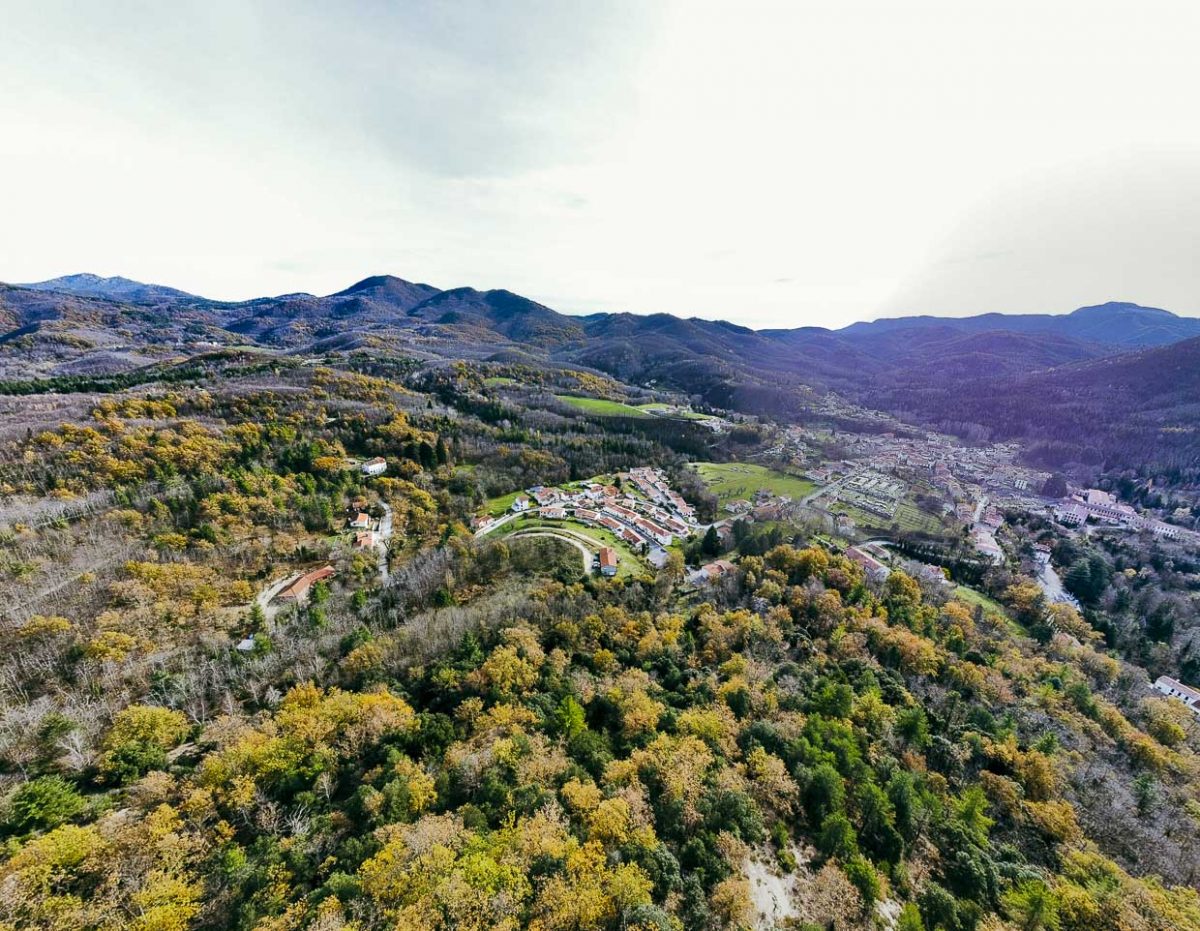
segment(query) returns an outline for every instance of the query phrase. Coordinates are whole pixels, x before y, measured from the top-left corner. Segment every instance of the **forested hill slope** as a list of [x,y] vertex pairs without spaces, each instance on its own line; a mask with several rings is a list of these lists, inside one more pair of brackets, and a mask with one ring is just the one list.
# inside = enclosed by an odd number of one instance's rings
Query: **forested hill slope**
[[[586,389],[631,397],[637,389],[588,373],[462,362],[401,369],[395,359],[355,357],[321,365],[251,350],[210,354],[180,379],[102,393],[59,391],[3,398],[0,429],[0,929],[307,931],[702,931],[837,928],[847,931],[1200,931],[1200,723],[1183,704],[1150,691],[1147,671],[1104,651],[1102,634],[1072,607],[1049,604],[1016,562],[990,570],[972,591],[903,572],[872,579],[824,533],[780,520],[743,539],[714,583],[691,579],[677,551],[657,570],[625,549],[617,578],[590,572],[571,544],[516,534],[475,537],[471,518],[531,486],[593,476],[616,482],[634,466],[659,465],[699,509],[717,506],[686,465],[700,451],[723,462],[765,450],[776,434],[753,423],[716,435],[702,421],[600,416],[556,396]],[[360,515],[390,535],[384,547],[353,532]],[[383,456],[385,474],[366,476],[362,462]]]
[[1079,461],[1116,467],[1142,467],[1194,481],[1200,469],[1200,338],[1013,377],[985,376],[942,385],[899,385],[878,395],[879,403],[891,409],[908,411],[918,419],[961,431],[974,428],[995,439],[1018,439],[1030,446],[1038,460],[1051,467]]

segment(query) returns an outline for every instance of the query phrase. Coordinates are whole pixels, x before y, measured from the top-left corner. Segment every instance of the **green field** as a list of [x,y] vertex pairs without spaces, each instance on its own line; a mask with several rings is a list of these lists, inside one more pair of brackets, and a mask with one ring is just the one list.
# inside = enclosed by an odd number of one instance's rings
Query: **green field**
[[958,585],[953,593],[956,598],[973,606],[982,606],[986,612],[993,613],[1004,619],[1007,628],[1011,634],[1019,637],[1028,635],[1027,631],[1013,618],[1009,614],[1002,604],[982,593],[963,585]]
[[519,531],[543,528],[569,531],[574,535],[584,537],[591,541],[590,547],[596,552],[603,546],[610,546],[616,550],[618,555],[618,578],[643,576],[647,574],[646,567],[641,558],[634,554],[629,545],[604,528],[583,525],[574,521],[565,520],[561,521],[540,519],[539,517],[521,516],[500,528],[495,535],[499,537],[509,535]]
[[604,399],[566,395],[554,395],[557,399],[588,413],[600,416],[614,416],[647,417],[652,415],[639,408],[620,402]]
[[963,585],[958,585],[954,592],[955,597],[969,604],[982,606],[986,610],[1002,615],[1006,614],[1004,607],[993,599],[973,589]]
[[936,534],[944,532],[945,528],[941,518],[920,509],[914,504],[907,502],[902,502],[897,506],[895,518],[901,525],[901,529]]
[[760,465],[743,463],[714,463],[703,462],[691,464],[711,491],[716,494],[722,507],[730,501],[741,499],[752,500],[755,493],[761,489],[766,489],[777,495],[786,495],[797,501],[814,491],[817,486],[809,480],[777,471]]
[[487,502],[486,509],[488,514],[494,516],[498,516],[503,514],[510,510],[512,505],[516,498],[525,493],[522,491],[516,491],[491,499]]
[[514,378],[503,376],[486,377],[483,381],[484,385],[491,387],[513,385],[518,383]]
[[892,524],[896,524],[901,532],[920,532],[936,535],[946,532],[944,525],[938,517],[920,510],[914,505],[904,501],[897,505],[894,516],[890,519],[866,511],[849,504],[839,502],[831,508],[834,512],[848,514],[860,527],[871,527],[889,531]]

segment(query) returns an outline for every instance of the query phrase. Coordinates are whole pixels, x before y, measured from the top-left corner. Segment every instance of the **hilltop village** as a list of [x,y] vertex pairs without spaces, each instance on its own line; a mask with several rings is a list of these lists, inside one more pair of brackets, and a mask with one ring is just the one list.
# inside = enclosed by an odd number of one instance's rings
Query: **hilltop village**
[[614,574],[619,549],[642,556],[655,568],[665,565],[669,546],[703,528],[697,523],[694,508],[677,492],[672,490],[663,471],[652,467],[641,467],[614,474],[611,483],[595,480],[558,487],[534,486],[514,496],[503,513],[479,515],[472,520],[472,529],[477,537],[486,536],[511,525],[513,531],[527,533],[566,534],[557,528],[564,524],[580,525],[592,531],[592,535],[576,532],[567,538],[580,542],[588,541],[596,548],[598,561],[609,560],[608,566],[597,564],[604,574]]

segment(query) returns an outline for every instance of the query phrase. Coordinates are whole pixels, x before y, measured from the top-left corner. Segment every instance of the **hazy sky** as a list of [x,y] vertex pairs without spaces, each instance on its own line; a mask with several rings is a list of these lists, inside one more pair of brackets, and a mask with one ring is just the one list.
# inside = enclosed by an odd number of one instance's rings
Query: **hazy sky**
[[506,287],[565,311],[624,310],[727,318],[753,326],[833,325],[899,313],[1056,312],[1112,298],[1200,314],[1200,128],[1194,91],[1200,86],[1200,5],[1193,2],[921,2],[756,2],[549,0],[542,2],[173,2],[0,0],[0,280],[29,281],[77,271],[124,275],[229,299],[302,290],[325,294],[384,271],[437,286]]

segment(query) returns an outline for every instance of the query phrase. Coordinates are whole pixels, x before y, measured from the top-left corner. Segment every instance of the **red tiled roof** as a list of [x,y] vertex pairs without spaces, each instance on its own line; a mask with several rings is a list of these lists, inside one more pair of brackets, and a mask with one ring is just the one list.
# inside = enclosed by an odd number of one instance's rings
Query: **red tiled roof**
[[319,569],[314,570],[298,578],[280,593],[279,597],[284,598],[298,599],[303,597],[314,583],[328,578],[336,574],[332,566],[326,566]]

